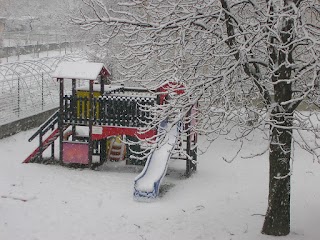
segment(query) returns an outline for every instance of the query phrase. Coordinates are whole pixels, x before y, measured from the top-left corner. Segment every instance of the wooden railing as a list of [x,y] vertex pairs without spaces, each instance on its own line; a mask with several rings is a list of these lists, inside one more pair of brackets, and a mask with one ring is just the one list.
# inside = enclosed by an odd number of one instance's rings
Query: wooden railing
[[105,96],[92,99],[92,106],[90,109],[90,102],[88,97],[75,97],[66,95],[64,98],[64,107],[63,118],[65,123],[84,125],[88,125],[90,116],[92,117],[93,124],[98,125],[124,126],[133,127],[141,127],[151,121],[151,113],[147,110],[147,106],[151,106],[155,104],[156,98],[136,96]]

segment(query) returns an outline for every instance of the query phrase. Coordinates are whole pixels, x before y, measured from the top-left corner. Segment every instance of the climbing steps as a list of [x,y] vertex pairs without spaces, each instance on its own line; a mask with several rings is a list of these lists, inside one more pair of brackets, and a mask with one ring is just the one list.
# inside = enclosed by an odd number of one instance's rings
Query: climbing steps
[[[30,142],[36,138],[38,135],[39,139],[39,145],[23,162],[23,163],[36,162],[42,162],[42,153],[51,145],[52,145],[54,149],[54,142],[59,136],[58,119],[59,111],[56,111],[47,121],[42,124],[34,134],[30,137],[28,141]],[[63,127],[63,131],[64,131],[70,126],[68,125],[64,125]],[[50,130],[51,132],[48,136],[44,138],[44,137]],[[52,157],[53,159],[53,155],[52,153]]]
[[38,158],[39,158],[42,153],[59,137],[59,129],[55,129],[42,143],[42,147],[41,145],[34,150],[23,162],[23,163],[27,163],[32,162]]
[[112,139],[109,149],[108,154],[108,159],[111,161],[119,161],[124,160],[125,154],[125,144],[122,142],[117,142],[116,139]]

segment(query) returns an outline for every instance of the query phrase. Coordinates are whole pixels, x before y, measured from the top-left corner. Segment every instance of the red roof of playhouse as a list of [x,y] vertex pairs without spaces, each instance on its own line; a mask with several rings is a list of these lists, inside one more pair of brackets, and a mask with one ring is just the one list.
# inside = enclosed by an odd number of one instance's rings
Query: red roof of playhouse
[[161,85],[161,86],[157,88],[157,92],[162,93],[164,93],[160,95],[160,104],[163,104],[165,98],[170,92],[174,92],[179,95],[184,93],[185,91],[185,85],[182,83],[171,81],[167,81],[162,84]]
[[96,80],[99,75],[104,76],[108,76],[111,74],[110,73],[107,69],[103,64],[104,63],[84,62],[61,62],[56,69],[52,75],[53,78],[77,79],[86,80]]

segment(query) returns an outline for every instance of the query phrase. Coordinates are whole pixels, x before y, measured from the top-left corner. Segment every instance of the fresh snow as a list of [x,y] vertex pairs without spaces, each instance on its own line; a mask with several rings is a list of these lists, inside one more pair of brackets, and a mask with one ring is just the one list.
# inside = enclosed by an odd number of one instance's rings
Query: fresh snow
[[[268,156],[264,155],[249,159],[238,158],[230,164],[222,160],[223,156],[232,158],[237,145],[222,138],[218,139],[205,154],[199,156],[198,172],[186,180],[182,175],[185,169],[185,162],[177,160],[169,163],[167,175],[164,179],[158,200],[149,204],[133,201],[133,181],[142,169],[136,166],[125,166],[123,162],[106,164],[98,171],[86,169],[75,169],[58,166],[35,164],[22,164],[23,159],[37,146],[37,140],[30,143],[27,140],[35,129],[0,140],[1,167],[0,172],[0,239],[9,240],[54,240],[58,239],[69,240],[118,240],[122,239],[139,240],[147,239],[156,240],[180,239],[187,240],[201,239],[230,240],[318,240],[320,235],[319,221],[320,217],[320,189],[318,185],[320,181],[320,166],[303,151],[297,148],[294,155],[295,159],[292,180],[292,213],[291,234],[286,237],[271,237],[260,234],[267,203],[268,185]],[[245,155],[262,149],[267,145],[258,134],[245,148]],[[206,141],[200,136],[200,146],[206,145]]]
[[[111,92],[118,90],[123,88],[123,86],[111,85],[104,85],[104,92],[108,93]],[[96,92],[100,92],[101,90],[101,84],[93,84],[93,91]],[[79,86],[81,87],[77,87],[76,90],[87,91],[89,91],[89,86]]]
[[96,80],[103,67],[103,63],[99,63],[87,62],[84,63],[80,62],[61,62],[58,66],[56,70],[52,73],[52,77],[55,78],[75,79],[88,80]]
[[33,60],[41,58],[51,57],[55,57],[62,56],[69,54],[76,54],[80,52],[77,50],[72,49],[68,48],[64,48],[59,50],[57,50],[45,51],[37,53],[28,54],[24,55],[15,56],[5,57],[7,58],[0,57],[0,64],[8,63],[19,62],[29,60]]

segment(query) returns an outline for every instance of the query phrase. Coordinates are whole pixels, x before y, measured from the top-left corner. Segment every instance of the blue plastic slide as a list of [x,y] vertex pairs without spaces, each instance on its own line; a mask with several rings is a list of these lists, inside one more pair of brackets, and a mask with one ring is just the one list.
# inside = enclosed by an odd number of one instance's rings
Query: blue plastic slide
[[[168,133],[168,138],[167,142],[158,149],[155,149],[152,154],[148,158],[146,164],[142,172],[135,178],[134,185],[134,199],[138,201],[150,201],[154,199],[158,196],[161,182],[165,175],[167,170],[169,160],[173,149],[177,140],[178,132],[178,125],[174,125]],[[160,123],[159,132],[166,130],[168,124],[166,120]]]

